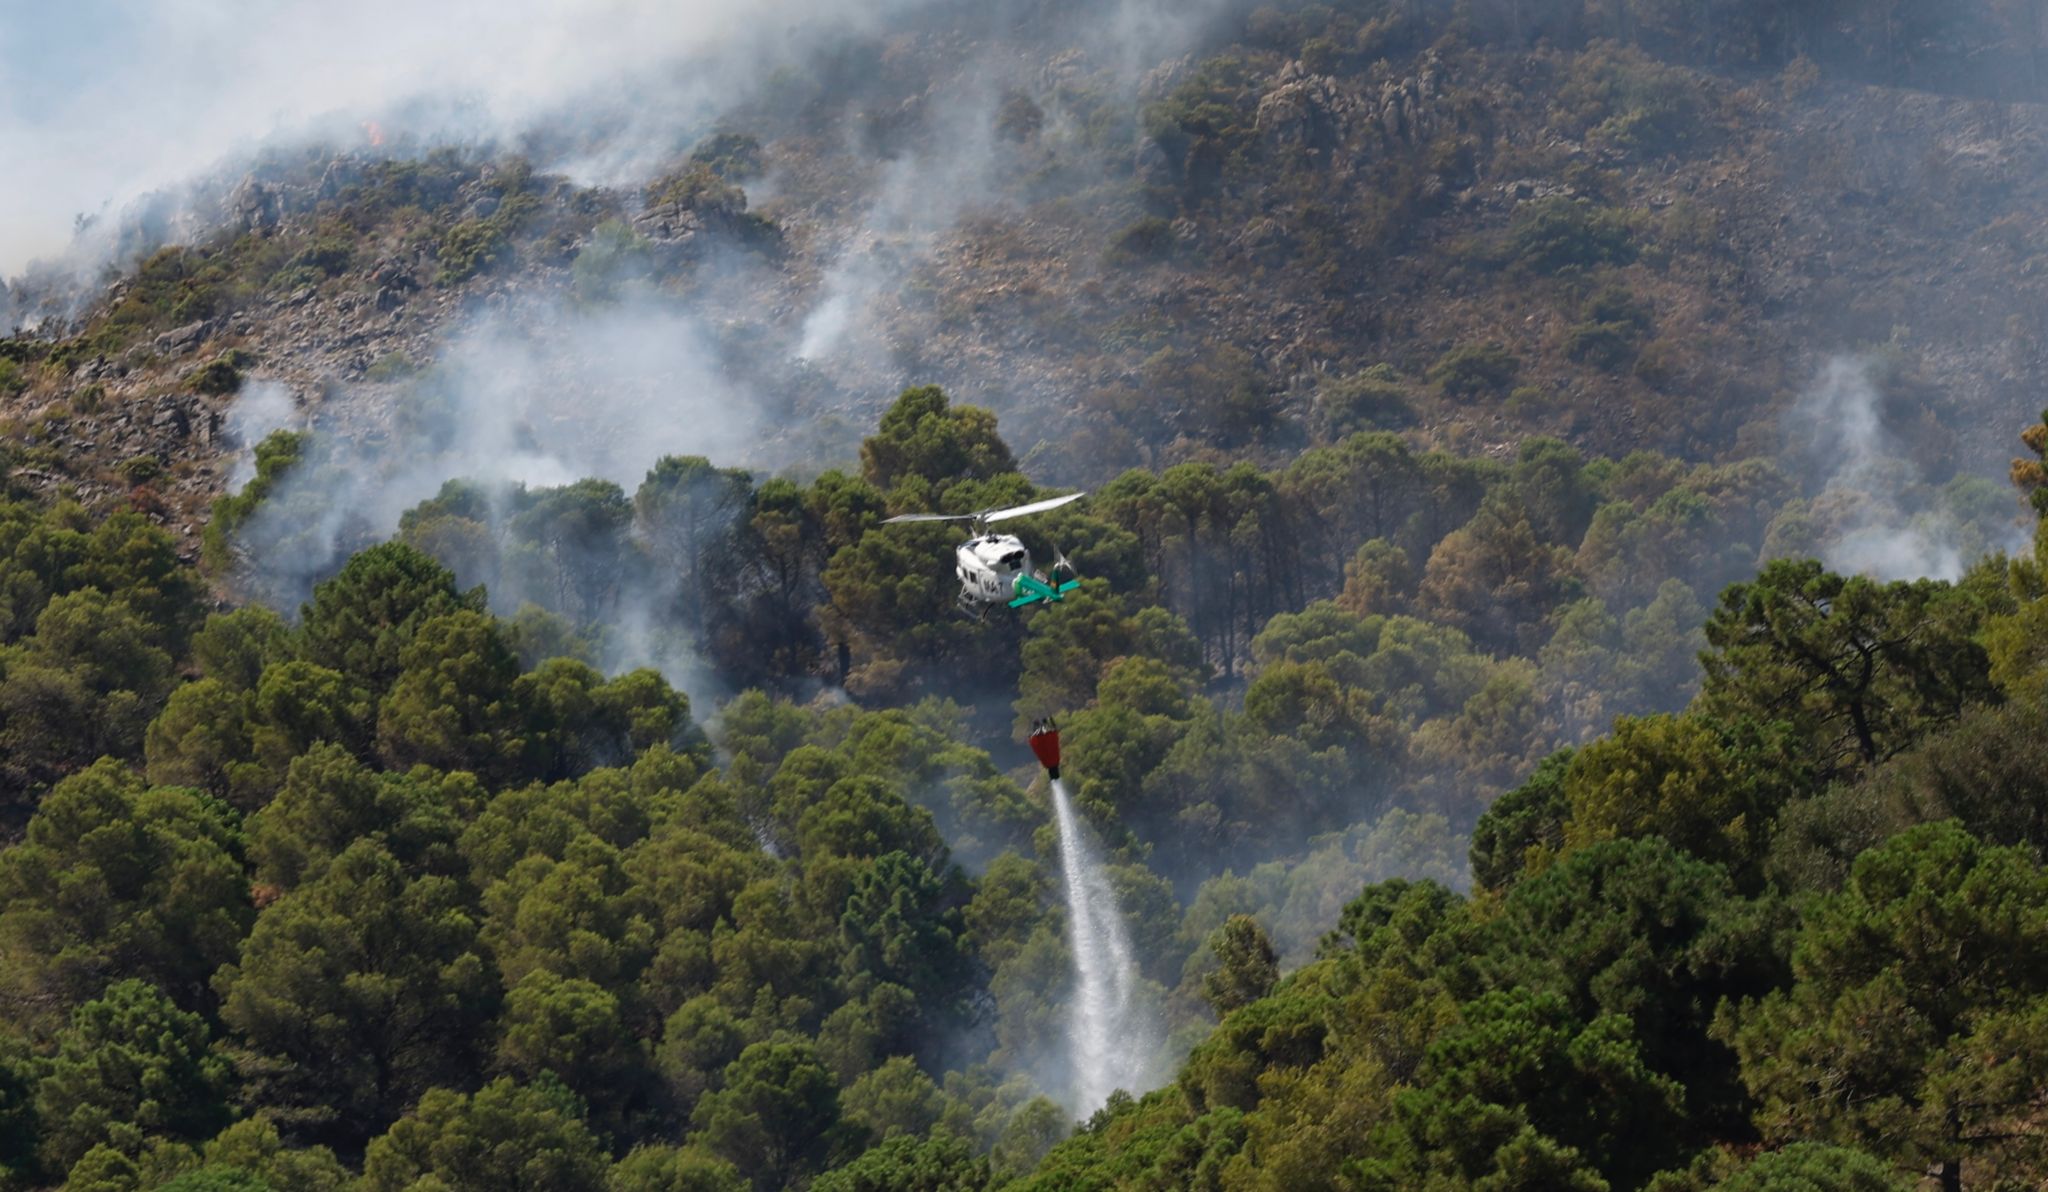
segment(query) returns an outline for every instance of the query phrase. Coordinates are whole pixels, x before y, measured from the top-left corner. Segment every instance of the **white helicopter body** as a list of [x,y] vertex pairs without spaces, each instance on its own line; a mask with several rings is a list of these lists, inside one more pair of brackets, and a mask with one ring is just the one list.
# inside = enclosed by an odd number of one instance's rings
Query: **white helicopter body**
[[884,523],[956,520],[972,522],[973,537],[956,547],[956,576],[961,584],[960,604],[978,612],[989,605],[1002,604],[1015,608],[1042,601],[1058,602],[1079,584],[1064,556],[1057,556],[1049,575],[1033,569],[1030,552],[1016,535],[988,533],[987,524],[1062,506],[1081,497],[1081,492],[1015,507],[962,515],[906,514],[886,519]]
[[962,585],[963,597],[985,603],[1006,602],[1014,597],[1018,575],[1031,574],[1031,558],[1028,550],[1016,535],[990,535],[970,539],[956,548],[956,574]]

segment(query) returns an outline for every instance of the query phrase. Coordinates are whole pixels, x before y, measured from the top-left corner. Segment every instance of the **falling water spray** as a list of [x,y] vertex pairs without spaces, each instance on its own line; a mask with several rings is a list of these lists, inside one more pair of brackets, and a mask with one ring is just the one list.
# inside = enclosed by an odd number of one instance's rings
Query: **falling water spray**
[[1156,1022],[1141,1001],[1138,977],[1128,934],[1104,868],[1087,839],[1062,781],[1051,781],[1059,833],[1071,948],[1077,977],[1068,1011],[1075,1109],[1082,1116],[1093,1112],[1117,1089],[1147,1090],[1161,1047]]

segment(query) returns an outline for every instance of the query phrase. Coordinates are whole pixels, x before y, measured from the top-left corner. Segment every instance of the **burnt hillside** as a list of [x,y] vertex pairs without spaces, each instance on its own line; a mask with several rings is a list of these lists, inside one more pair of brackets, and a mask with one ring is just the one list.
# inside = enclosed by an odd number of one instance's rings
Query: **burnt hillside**
[[307,420],[409,449],[403,406],[455,337],[486,317],[532,343],[558,405],[525,427],[534,436],[622,433],[584,424],[579,387],[622,384],[657,406],[681,381],[672,367],[621,380],[604,375],[576,317],[624,303],[689,323],[694,365],[760,416],[750,463],[804,469],[846,459],[857,429],[904,383],[932,382],[997,411],[1034,472],[1059,483],[1098,483],[1127,468],[1224,455],[1282,462],[1304,446],[1375,426],[1462,451],[1502,453],[1527,436],[1556,433],[1603,454],[1646,448],[1709,461],[1780,452],[1787,438],[1774,421],[1831,355],[1874,352],[1886,361],[1885,423],[1932,479],[2000,467],[2003,429],[2028,415],[2042,335],[2036,276],[2042,120],[2008,38],[1980,23],[1873,33],[1781,21],[1746,41],[1655,22],[1449,18],[1421,6],[1273,9],[1227,15],[1166,59],[1088,42],[1087,5],[997,20],[933,11],[741,95],[643,188],[584,188],[529,164],[565,154],[559,137],[451,149],[378,127],[379,145],[276,150],[205,185],[178,220],[139,221],[123,241],[134,262],[82,297],[49,278],[16,281],[12,301],[39,321],[5,345],[4,387],[22,480],[100,503],[132,491],[188,534],[224,477],[225,409],[242,378],[278,381]]

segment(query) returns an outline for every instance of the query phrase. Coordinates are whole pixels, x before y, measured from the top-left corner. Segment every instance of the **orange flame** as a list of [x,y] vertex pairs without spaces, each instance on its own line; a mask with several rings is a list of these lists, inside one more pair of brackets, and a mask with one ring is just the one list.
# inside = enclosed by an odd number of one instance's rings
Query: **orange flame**
[[369,143],[370,147],[381,147],[384,141],[384,133],[379,123],[375,121],[368,121],[362,126]]

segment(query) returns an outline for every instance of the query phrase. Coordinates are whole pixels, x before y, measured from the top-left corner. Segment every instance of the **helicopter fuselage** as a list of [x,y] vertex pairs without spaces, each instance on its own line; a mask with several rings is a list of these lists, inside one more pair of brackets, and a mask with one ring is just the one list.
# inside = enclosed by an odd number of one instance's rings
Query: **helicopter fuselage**
[[962,585],[962,599],[983,603],[1007,603],[1016,593],[1019,574],[1032,574],[1030,554],[1019,538],[1013,535],[987,534],[970,539],[956,547],[956,574]]

